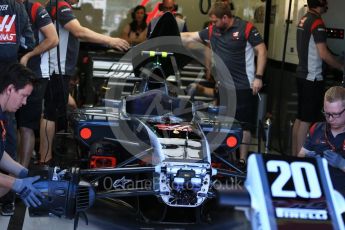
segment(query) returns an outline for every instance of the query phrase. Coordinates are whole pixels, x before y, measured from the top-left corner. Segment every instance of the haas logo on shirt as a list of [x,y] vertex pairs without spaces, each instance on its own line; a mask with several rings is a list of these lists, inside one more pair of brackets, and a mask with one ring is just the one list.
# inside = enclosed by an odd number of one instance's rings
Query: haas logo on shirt
[[235,32],[232,34],[233,38],[231,39],[235,40],[238,40],[239,38],[239,32],[237,32],[239,31]]
[[17,40],[16,35],[16,27],[14,22],[15,22],[16,15],[11,15],[13,16],[7,15],[3,16],[0,16],[0,43],[16,43]]

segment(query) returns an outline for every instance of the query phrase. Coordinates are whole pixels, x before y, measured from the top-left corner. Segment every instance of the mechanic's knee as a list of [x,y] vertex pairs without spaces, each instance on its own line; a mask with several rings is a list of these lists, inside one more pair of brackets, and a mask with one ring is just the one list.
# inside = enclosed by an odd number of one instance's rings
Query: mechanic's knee
[[242,125],[242,130],[248,132],[250,133],[248,134],[252,134],[255,133],[255,126],[253,124],[245,123],[243,124]]
[[43,114],[43,119],[50,121],[56,122],[57,118],[57,112],[55,111],[49,110],[45,110]]
[[33,133],[33,130],[31,128],[22,126],[23,127],[19,127],[20,132],[22,132],[24,134],[29,134]]
[[7,194],[10,190],[11,189],[5,188],[0,188],[0,197],[2,197]]

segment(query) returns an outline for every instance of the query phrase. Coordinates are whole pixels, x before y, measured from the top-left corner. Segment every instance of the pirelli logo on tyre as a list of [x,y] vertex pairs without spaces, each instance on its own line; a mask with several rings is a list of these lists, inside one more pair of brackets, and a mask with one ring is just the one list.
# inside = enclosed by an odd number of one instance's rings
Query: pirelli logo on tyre
[[3,16],[0,16],[0,43],[16,43],[17,41],[16,32],[16,28],[15,23],[16,15],[11,15],[13,16],[7,15]]

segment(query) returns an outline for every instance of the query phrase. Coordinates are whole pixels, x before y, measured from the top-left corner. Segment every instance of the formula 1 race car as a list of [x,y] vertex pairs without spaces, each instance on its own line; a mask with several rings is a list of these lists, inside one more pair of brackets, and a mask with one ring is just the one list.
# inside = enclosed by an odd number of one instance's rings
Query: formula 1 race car
[[[235,179],[245,179],[245,173],[229,161],[240,144],[242,137],[241,125],[230,116],[226,116],[226,109],[189,101],[189,97],[178,97],[167,80],[167,76],[175,74],[176,68],[180,68],[188,62],[190,58],[180,52],[176,54],[176,47],[182,45],[174,16],[168,13],[163,15],[151,35],[151,39],[165,35],[175,35],[173,44],[159,46],[154,50],[132,49],[132,53],[138,52],[138,55],[132,55],[134,77],[129,80],[136,81],[131,94],[118,100],[114,100],[112,96],[107,96],[106,106],[81,109],[73,112],[70,116],[70,121],[78,148],[79,163],[77,168],[68,169],[48,168],[32,171],[33,174],[40,174],[43,180],[37,184],[50,200],[37,209],[31,209],[31,215],[40,215],[48,212],[61,216],[73,218],[87,208],[91,206],[95,198],[108,197],[116,198],[127,197],[150,196],[156,197],[161,202],[170,207],[193,208],[201,206],[206,200],[215,198],[217,190],[215,182],[232,184]],[[165,30],[167,24],[171,25],[169,30]],[[113,70],[113,76],[118,73]]]
[[[203,112],[193,113],[193,105],[190,101],[171,97],[158,90],[151,90],[141,94],[128,97],[120,103],[119,107],[84,109],[74,114],[75,136],[82,152],[81,157],[86,160],[86,164],[81,164],[79,169],[61,170],[56,168],[43,170],[39,174],[50,181],[46,195],[52,197],[47,193],[59,188],[62,192],[61,183],[65,184],[66,192],[55,202],[48,203],[49,207],[43,206],[35,211],[35,215],[48,211],[58,215],[73,217],[83,209],[79,207],[79,202],[89,207],[95,198],[109,197],[114,198],[148,196],[153,196],[166,205],[172,207],[184,207],[195,208],[202,205],[208,199],[212,199],[216,197],[218,183],[232,183],[236,179],[245,179],[245,173],[235,167],[227,160],[229,156],[239,145],[242,133],[239,125],[233,122],[232,118],[217,118],[217,123],[211,123]],[[66,202],[58,204],[65,195]],[[146,112],[149,107],[153,108],[150,114]],[[70,204],[74,208],[67,208]]]

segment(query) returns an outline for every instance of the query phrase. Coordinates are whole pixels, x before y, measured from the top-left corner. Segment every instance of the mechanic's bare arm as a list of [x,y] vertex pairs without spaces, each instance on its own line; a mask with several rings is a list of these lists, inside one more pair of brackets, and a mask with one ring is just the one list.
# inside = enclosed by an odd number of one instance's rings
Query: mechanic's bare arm
[[[264,73],[265,67],[266,67],[267,57],[267,51],[266,47],[264,43],[261,43],[254,47],[254,49],[257,55],[257,60],[256,75],[261,75],[261,77]],[[262,79],[259,79],[255,78],[253,82],[252,88],[253,92],[254,95],[258,93],[262,87],[263,86]]]
[[306,149],[302,147],[300,151],[297,155],[297,157],[303,157],[301,158],[305,157],[306,153],[308,150],[306,150]]
[[64,28],[74,35],[76,37],[82,40],[89,42],[108,45],[109,47],[118,49],[122,51],[127,51],[130,47],[129,43],[123,39],[119,38],[115,38],[98,33],[91,30],[87,28],[82,26],[77,19],[73,19],[66,24],[65,23]]
[[212,71],[212,51],[208,45],[205,49],[205,72],[206,70],[205,76],[206,80],[208,80],[210,82],[214,82],[214,80],[212,76],[211,69]]
[[342,63],[333,56],[328,49],[326,43],[317,43],[316,46],[319,54],[322,60],[326,62],[326,63],[334,68],[339,69],[337,70],[343,71],[344,65],[343,67],[343,63]]
[[181,36],[182,42],[185,46],[186,45],[189,43],[193,42],[197,42],[201,43],[202,41],[200,37],[198,32],[183,32],[182,34],[181,32]]
[[73,109],[77,109],[77,104],[75,100],[70,93],[68,96],[68,105]]
[[15,180],[16,179],[12,177],[4,174],[0,173],[0,197],[6,194],[13,186],[13,184]]
[[[15,178],[4,174],[2,173],[0,173],[0,197],[6,194],[13,186],[14,180],[15,182]],[[13,170],[10,170],[7,168],[11,167],[13,162],[14,162],[17,164],[19,164],[18,163],[13,160],[5,151],[2,158],[1,157],[0,165],[0,169],[6,172],[12,173]],[[24,167],[19,165],[20,169],[21,168]],[[18,165],[16,165],[17,168]]]
[[266,47],[264,43],[260,43],[260,44],[254,47],[254,49],[257,55],[257,61],[256,74],[261,75],[263,75],[266,66],[267,58],[267,51]]
[[20,61],[20,63],[26,66],[30,58],[34,56],[39,55],[53,48],[58,45],[59,39],[57,34],[56,29],[53,23],[51,23],[41,28],[40,30],[43,34],[45,37],[45,39],[30,52],[29,52],[22,57]]
[[302,147],[300,151],[297,156],[300,157],[316,157],[317,155],[318,154],[314,151],[311,151]]
[[11,158],[7,152],[4,152],[2,158],[0,162],[0,169],[4,171],[17,177],[20,175],[22,170],[25,170],[27,174],[27,169],[17,162]]

